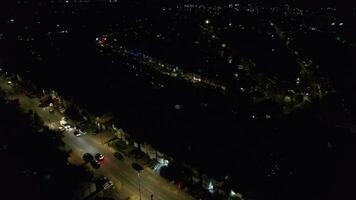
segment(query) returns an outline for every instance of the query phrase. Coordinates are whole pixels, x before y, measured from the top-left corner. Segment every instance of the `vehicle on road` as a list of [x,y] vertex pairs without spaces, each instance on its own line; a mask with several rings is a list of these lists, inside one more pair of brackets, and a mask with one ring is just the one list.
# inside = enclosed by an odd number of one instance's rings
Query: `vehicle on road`
[[98,169],[100,166],[100,162],[93,157],[90,153],[85,153],[83,156],[83,160],[86,161],[86,162],[91,164],[93,168]]
[[91,162],[95,159],[94,158],[90,153],[85,153],[83,156],[83,160],[87,162]]
[[143,169],[144,168],[140,165],[136,163],[132,163],[132,168],[136,170],[137,172],[141,172]]
[[96,169],[100,168],[100,162],[98,160],[94,159],[90,162],[92,166],[92,167]]
[[116,158],[122,161],[124,160],[124,155],[123,157],[122,153],[118,152],[115,152],[114,155]]
[[99,161],[103,161],[104,160],[104,156],[102,154],[98,153],[95,154],[95,159]]

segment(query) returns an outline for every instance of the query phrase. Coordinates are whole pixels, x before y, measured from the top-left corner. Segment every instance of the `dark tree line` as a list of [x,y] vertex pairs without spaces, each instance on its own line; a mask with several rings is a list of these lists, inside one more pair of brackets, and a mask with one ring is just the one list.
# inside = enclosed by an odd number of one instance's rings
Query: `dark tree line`
[[72,165],[67,160],[69,153],[59,149],[63,144],[60,134],[42,127],[42,122],[38,116],[32,112],[24,113],[19,107],[18,102],[14,101],[8,102],[0,96],[0,156],[2,159],[0,170],[1,183],[0,194],[2,199],[36,199],[40,200],[45,199],[75,199],[79,196],[75,195],[79,192],[85,182],[90,181],[92,175],[84,168]]

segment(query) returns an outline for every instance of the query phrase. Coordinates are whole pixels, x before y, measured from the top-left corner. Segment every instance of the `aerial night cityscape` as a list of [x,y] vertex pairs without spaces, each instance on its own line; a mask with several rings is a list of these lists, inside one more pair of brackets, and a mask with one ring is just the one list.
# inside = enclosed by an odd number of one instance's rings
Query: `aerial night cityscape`
[[0,124],[1,186],[0,200],[32,199],[37,200],[356,200],[356,1],[335,0],[137,0],[0,0]]

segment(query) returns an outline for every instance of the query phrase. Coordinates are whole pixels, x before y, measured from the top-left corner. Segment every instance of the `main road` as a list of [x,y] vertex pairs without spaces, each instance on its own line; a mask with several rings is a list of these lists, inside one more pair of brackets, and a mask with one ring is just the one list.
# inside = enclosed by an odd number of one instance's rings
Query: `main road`
[[[139,183],[140,181],[141,196],[141,200],[193,200],[192,197],[183,191],[177,189],[177,187],[153,172],[150,168],[146,168],[138,174],[131,166],[133,162],[130,158],[127,158],[123,161],[117,159],[113,156],[114,150],[102,143],[99,137],[93,134],[88,134],[78,137],[69,132],[64,132],[63,140],[68,148],[72,150],[72,156],[81,158],[85,152],[93,154],[98,153],[104,154],[105,158],[99,169],[93,169],[95,175],[103,175],[107,177],[116,185],[118,190],[115,194],[116,199],[120,200],[123,199],[139,199]],[[0,89],[4,91],[9,99],[18,99],[22,109],[27,110],[32,110],[37,113],[44,123],[47,126],[51,129],[57,130],[60,120],[63,116],[63,114],[59,112],[50,113],[48,108],[39,107],[40,102],[38,98],[31,98],[20,92],[21,88],[16,87],[9,85],[5,77],[0,75]],[[150,198],[152,194],[154,198]]]
[[105,158],[102,162],[100,168],[95,170],[96,172],[106,176],[115,183],[122,186],[123,193],[128,196],[139,198],[139,183],[140,181],[142,200],[150,200],[152,195],[154,200],[187,200],[192,198],[182,191],[180,191],[173,185],[169,183],[160,176],[155,174],[149,169],[145,169],[139,174],[131,167],[132,161],[127,158],[123,161],[119,160],[113,156],[114,151],[109,147],[102,144],[98,138],[89,134],[78,137],[70,133],[64,133],[64,141],[73,151],[81,156],[83,154],[88,152],[92,154],[99,153],[103,154]]

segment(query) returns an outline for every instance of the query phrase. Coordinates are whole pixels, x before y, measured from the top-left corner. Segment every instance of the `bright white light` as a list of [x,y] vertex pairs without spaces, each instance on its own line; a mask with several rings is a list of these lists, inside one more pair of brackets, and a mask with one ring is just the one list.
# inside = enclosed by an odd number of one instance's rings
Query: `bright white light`
[[214,187],[211,181],[210,181],[208,185],[208,189],[210,193],[214,193]]
[[232,64],[233,60],[231,57],[228,59],[229,64]]
[[157,160],[158,162],[155,166],[153,170],[154,171],[157,173],[159,173],[162,167],[167,166],[169,165],[169,161],[164,159],[161,159],[161,158]]
[[62,118],[60,121],[60,125],[64,126],[68,124],[67,123],[65,119],[66,118]]
[[210,22],[211,21],[207,19],[206,21],[205,19],[205,24],[209,24]]

